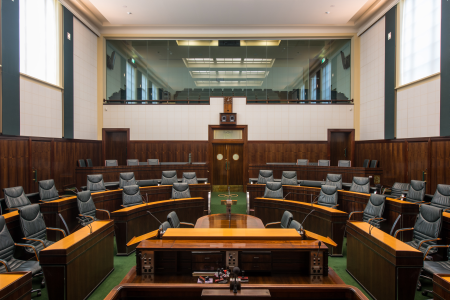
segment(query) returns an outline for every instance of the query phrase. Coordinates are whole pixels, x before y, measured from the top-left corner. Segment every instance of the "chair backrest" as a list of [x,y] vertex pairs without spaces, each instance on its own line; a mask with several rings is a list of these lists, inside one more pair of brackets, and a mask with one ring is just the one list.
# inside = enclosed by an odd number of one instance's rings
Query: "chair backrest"
[[39,190],[40,200],[43,201],[50,201],[54,200],[59,199],[59,194],[55,186],[54,179],[50,179],[48,180],[39,181],[38,186],[39,186]]
[[422,181],[415,180],[411,180],[411,182],[406,196],[406,200],[412,202],[419,202],[424,200],[426,187],[426,182]]
[[172,190],[172,199],[191,198],[191,196],[188,183],[173,183]]
[[139,165],[148,165],[148,162],[139,162]]
[[143,204],[143,200],[141,196],[140,190],[138,185],[129,185],[123,187],[122,198],[124,208],[125,207],[133,206],[136,205]]
[[87,175],[87,190],[90,190],[91,192],[98,191],[105,191],[106,189],[103,179],[103,175],[101,174],[97,174],[95,175]]
[[[439,238],[441,230],[442,224],[442,214],[443,210],[440,208],[428,205],[421,205],[419,209],[419,214],[414,225],[413,236],[414,241],[419,243],[423,240]],[[437,242],[426,242],[421,245],[426,248],[431,245],[437,244]]]
[[171,226],[169,222],[168,221],[164,221],[160,226],[159,228],[163,231],[161,232],[165,232],[168,228],[171,228]]
[[298,185],[297,174],[297,172],[295,171],[283,171],[282,173],[281,184],[284,185]]
[[86,167],[86,163],[84,159],[78,159],[77,162],[78,167]]
[[308,159],[297,159],[297,165],[308,165],[309,161]]
[[159,164],[159,159],[147,159],[148,166],[149,165],[159,165],[160,163]]
[[135,166],[139,165],[139,160],[137,159],[127,159],[127,166]]
[[5,188],[3,189],[5,197],[5,202],[7,207],[10,208],[17,208],[25,206],[32,204],[31,203],[27,196],[25,194],[22,186],[17,186],[19,187]]
[[86,159],[87,168],[88,167],[93,167],[93,164],[91,159]]
[[378,163],[378,160],[372,160],[370,163],[370,168],[376,168]]
[[167,216],[167,220],[170,224],[172,229],[173,228],[180,228],[180,222],[178,217],[175,211],[171,211]]
[[370,181],[368,177],[353,177],[353,180],[350,189],[350,191],[354,192],[365,193],[370,193]]
[[319,166],[319,163],[317,162],[309,162],[308,165],[311,166]]
[[265,187],[264,198],[271,198],[282,199],[283,197],[283,190],[282,183],[280,182],[267,182]]
[[330,160],[318,160],[318,166],[330,166]]
[[289,211],[285,211],[282,216],[281,221],[280,227],[281,226],[283,228],[289,228],[289,226],[293,219],[293,215]]
[[432,199],[430,205],[444,209],[444,210],[450,208],[450,185],[438,184],[437,187],[435,194],[434,194]]
[[288,228],[293,228],[297,231],[301,231],[302,230],[302,226],[298,221],[294,220],[292,220],[291,223],[290,223]]
[[[24,237],[29,238],[33,238],[42,240],[46,240],[46,234],[47,232],[45,223],[42,215],[40,211],[40,204],[33,204],[26,206],[22,207],[19,211],[20,220],[21,228]],[[26,243],[40,248],[42,244],[38,241],[26,240]]]
[[365,159],[363,163],[363,168],[368,168],[369,167],[370,159]]
[[342,175],[340,174],[327,174],[326,181],[325,185],[329,185],[336,186],[340,191],[342,188]]
[[271,170],[260,170],[259,173],[258,179],[257,183],[260,184],[265,184],[268,182],[273,182],[274,180],[273,175],[273,171]]
[[105,160],[105,166],[118,166],[118,161],[116,160]]
[[119,176],[119,188],[123,188],[126,186],[132,185],[136,185],[137,184],[135,179],[134,172],[127,172],[125,173],[120,173]]
[[170,170],[172,171],[162,171],[162,174],[161,185],[173,185],[173,183],[177,183],[178,181],[177,176],[177,172],[174,170]]
[[198,184],[198,182],[197,177],[195,172],[183,172],[182,179],[182,183],[193,184]]
[[337,205],[338,197],[338,190],[336,186],[324,185],[322,185],[317,204],[322,206],[331,207],[335,206]]
[[78,209],[80,214],[86,215],[91,217],[96,218],[96,207],[91,195],[91,191],[87,190],[88,191],[84,191],[77,193],[77,203]]
[[391,190],[391,194],[390,196],[394,198],[397,198],[402,196],[402,194],[406,194],[408,192],[404,192],[409,190],[410,183],[405,183],[395,182],[392,187]]
[[[14,257],[15,244],[6,225],[6,222],[3,215],[2,217],[0,214],[0,242],[1,240],[0,247],[0,259],[4,260],[8,262]],[[0,264],[0,273],[4,273],[6,272],[5,268],[3,264]]]
[[[381,218],[383,215],[384,210],[385,206],[385,196],[377,194],[371,194],[365,209],[364,208],[363,217],[363,221],[366,222],[373,218]],[[378,228],[380,228],[380,220],[372,220],[370,224],[374,225]]]
[[339,160],[338,163],[338,167],[351,167],[351,161],[349,160]]

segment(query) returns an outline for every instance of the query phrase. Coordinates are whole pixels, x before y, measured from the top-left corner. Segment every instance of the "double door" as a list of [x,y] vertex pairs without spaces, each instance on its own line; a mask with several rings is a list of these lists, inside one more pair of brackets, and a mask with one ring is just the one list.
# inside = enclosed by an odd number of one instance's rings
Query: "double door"
[[243,183],[244,173],[243,166],[244,168],[243,159],[243,144],[213,144],[213,185],[216,186],[215,190],[227,190],[229,187],[235,191],[243,189]]

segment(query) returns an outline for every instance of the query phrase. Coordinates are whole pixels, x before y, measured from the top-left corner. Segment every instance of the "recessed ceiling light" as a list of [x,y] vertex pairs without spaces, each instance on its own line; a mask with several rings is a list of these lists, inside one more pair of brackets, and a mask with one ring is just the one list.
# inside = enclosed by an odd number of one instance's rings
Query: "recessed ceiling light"
[[122,7],[126,8],[128,6],[125,5]]
[[328,11],[324,13],[329,14],[331,13]]
[[133,13],[129,12],[127,12],[128,15],[129,13],[129,15]]

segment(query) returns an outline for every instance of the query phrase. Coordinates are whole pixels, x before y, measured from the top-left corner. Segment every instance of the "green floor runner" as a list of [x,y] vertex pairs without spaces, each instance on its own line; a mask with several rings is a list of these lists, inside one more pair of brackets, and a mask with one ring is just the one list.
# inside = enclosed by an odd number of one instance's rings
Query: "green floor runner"
[[[136,263],[134,252],[128,256],[114,256],[114,265],[115,269],[108,277],[91,295],[88,299],[91,300],[103,300],[106,296],[125,276]],[[347,258],[346,257],[346,239],[344,239],[343,257],[329,257],[329,267],[331,267],[346,284],[354,286],[360,289],[370,299],[372,299],[365,291],[346,271]],[[212,192],[211,197],[211,214],[226,213],[226,206],[220,204],[220,199],[226,199],[226,197],[219,197],[219,195],[223,195],[226,193]],[[246,194],[242,192],[234,192],[232,199],[238,200],[238,204],[232,206],[232,213],[246,214]],[[36,300],[48,300],[47,288],[43,288],[41,297],[32,297]],[[423,289],[432,289],[432,282],[425,279],[421,281],[423,285]],[[421,294],[421,292],[416,292],[415,300],[419,300],[432,298],[432,294],[426,297]],[[40,288],[40,282],[42,277],[33,279],[33,288]],[[117,252],[116,245],[114,242],[115,252]]]

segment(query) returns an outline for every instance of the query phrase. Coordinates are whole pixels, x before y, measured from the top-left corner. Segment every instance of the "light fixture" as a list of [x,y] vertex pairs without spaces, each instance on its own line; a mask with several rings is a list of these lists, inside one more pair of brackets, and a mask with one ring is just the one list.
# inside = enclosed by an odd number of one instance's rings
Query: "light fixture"
[[127,12],[127,14],[131,15],[132,13],[131,12]]
[[331,13],[328,11],[324,13],[329,14]]

